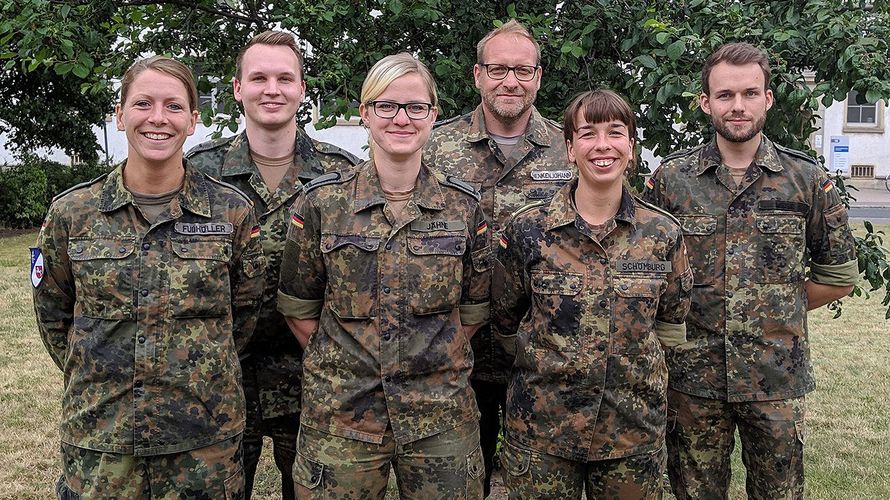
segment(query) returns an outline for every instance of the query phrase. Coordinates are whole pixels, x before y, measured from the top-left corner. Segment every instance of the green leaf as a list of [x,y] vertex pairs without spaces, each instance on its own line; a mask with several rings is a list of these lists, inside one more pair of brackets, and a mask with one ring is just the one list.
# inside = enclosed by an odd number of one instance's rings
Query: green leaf
[[677,40],[669,45],[666,49],[667,56],[673,61],[678,61],[686,50],[685,43],[681,40]]
[[63,4],[60,8],[59,10],[59,14],[63,20],[64,19],[68,17],[69,12],[70,14],[71,6],[67,4]]
[[666,32],[660,32],[655,35],[656,40],[659,44],[663,45],[667,42],[670,37],[670,33]]
[[866,101],[870,104],[876,103],[877,101],[881,99],[881,95],[879,90],[874,89],[870,89],[865,92]]
[[655,69],[657,66],[655,59],[649,55],[644,54],[637,57],[636,60],[643,66],[649,69]]
[[773,34],[773,39],[778,42],[783,42],[788,40],[792,37],[791,36],[790,34],[784,31],[780,31]]
[[56,74],[60,75],[64,75],[70,72],[75,64],[68,62],[65,63],[60,63],[54,66],[54,70]]
[[81,79],[85,79],[89,74],[89,69],[84,66],[79,64],[75,64],[72,69],[72,73]]

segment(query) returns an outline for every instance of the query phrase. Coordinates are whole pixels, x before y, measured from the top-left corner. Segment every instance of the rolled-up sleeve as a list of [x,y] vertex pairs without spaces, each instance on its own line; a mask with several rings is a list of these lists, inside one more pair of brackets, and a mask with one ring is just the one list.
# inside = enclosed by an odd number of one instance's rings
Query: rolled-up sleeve
[[278,296],[278,309],[284,316],[299,319],[314,319],[320,317],[323,307],[326,282],[326,270],[320,246],[321,234],[320,213],[303,192],[298,198],[291,210],[288,233],[282,257]]

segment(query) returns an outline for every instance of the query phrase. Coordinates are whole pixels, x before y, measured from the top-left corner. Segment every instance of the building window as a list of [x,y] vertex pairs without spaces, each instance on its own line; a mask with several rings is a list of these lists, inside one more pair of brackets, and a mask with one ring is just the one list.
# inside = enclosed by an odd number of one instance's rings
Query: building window
[[854,90],[849,92],[846,104],[844,128],[844,132],[884,133],[884,111],[886,106],[880,101],[869,105],[865,100],[864,96]]
[[851,166],[851,178],[857,178],[874,179],[874,165],[859,165],[855,164]]
[[855,90],[848,93],[847,106],[847,123],[860,125],[873,126],[876,124],[877,114],[877,103],[873,104],[868,104],[864,99],[864,95],[860,100],[860,94]]

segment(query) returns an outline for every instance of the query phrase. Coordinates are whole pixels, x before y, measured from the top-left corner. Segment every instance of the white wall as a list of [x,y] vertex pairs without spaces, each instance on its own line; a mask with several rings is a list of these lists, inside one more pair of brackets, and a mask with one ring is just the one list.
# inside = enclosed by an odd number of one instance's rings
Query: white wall
[[816,135],[822,135],[822,147],[815,149],[825,156],[826,164],[830,166],[831,159],[830,152],[830,137],[846,135],[849,139],[849,164],[875,165],[875,178],[883,178],[890,175],[890,135],[887,131],[886,124],[888,108],[885,103],[883,120],[879,120],[879,125],[883,125],[883,133],[844,132],[844,127],[846,116],[846,101],[834,103],[824,111],[823,127]]

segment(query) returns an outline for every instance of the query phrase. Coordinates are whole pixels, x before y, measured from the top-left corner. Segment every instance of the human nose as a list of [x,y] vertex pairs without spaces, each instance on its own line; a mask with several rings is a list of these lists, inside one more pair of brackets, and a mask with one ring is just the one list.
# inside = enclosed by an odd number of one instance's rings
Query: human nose
[[165,108],[162,106],[153,106],[152,111],[149,117],[149,121],[154,124],[162,124],[167,122],[166,117]]
[[264,93],[273,95],[277,95],[279,92],[277,81],[273,78],[269,78],[266,82],[264,89]]
[[396,114],[392,119],[394,123],[399,124],[406,125],[411,122],[410,118],[408,116],[407,112],[407,108],[401,105],[397,110]]
[[606,136],[601,134],[597,134],[594,139],[594,144],[593,146],[595,150],[600,151],[604,151],[610,149],[611,145]]

